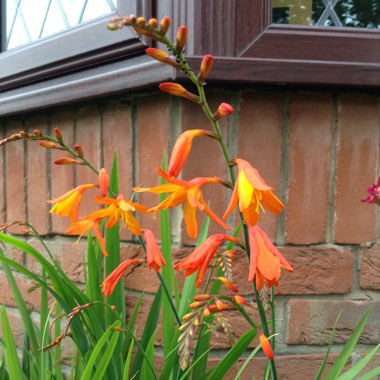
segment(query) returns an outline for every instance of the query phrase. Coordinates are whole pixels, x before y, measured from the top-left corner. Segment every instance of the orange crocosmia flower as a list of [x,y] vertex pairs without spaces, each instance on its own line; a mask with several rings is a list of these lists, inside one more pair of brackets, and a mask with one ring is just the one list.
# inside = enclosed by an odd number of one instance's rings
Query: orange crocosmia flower
[[215,256],[216,252],[220,245],[226,241],[231,241],[237,243],[238,241],[237,239],[231,236],[222,233],[213,235],[208,238],[197,248],[188,256],[173,267],[176,270],[185,270],[185,276],[188,276],[197,271],[198,271],[197,277],[195,282],[195,286],[199,287],[211,260]]
[[236,182],[230,202],[224,214],[223,218],[225,221],[239,202],[239,208],[246,223],[251,226],[256,224],[258,220],[260,211],[265,206],[271,213],[279,214],[282,210],[284,206],[282,202],[273,194],[271,187],[267,185],[260,175],[258,171],[254,168],[246,161],[241,159],[236,158],[231,162],[238,166],[238,172]]
[[203,197],[201,189],[205,184],[212,184],[223,183],[222,179],[215,177],[202,177],[196,178],[190,181],[186,181],[171,177],[159,168],[156,171],[169,183],[167,183],[150,188],[143,188],[137,187],[132,190],[139,192],[151,192],[155,194],[170,193],[160,204],[148,210],[148,212],[156,212],[161,210],[171,208],[183,204],[184,218],[188,234],[192,238],[196,238],[198,234],[198,226],[196,210],[198,209],[202,211],[227,231],[231,228],[219,218],[208,206]]
[[83,234],[87,232],[91,229],[98,241],[101,249],[104,255],[105,256],[109,256],[106,249],[105,240],[103,236],[100,231],[99,226],[100,219],[96,218],[84,218],[72,224],[66,231],[66,234],[71,235],[78,235],[82,236]]
[[187,159],[191,149],[192,143],[194,138],[198,136],[208,136],[212,137],[213,135],[212,133],[204,130],[197,129],[193,130],[188,130],[181,134],[177,140],[173,148],[168,167],[168,175],[171,176],[177,177],[184,165]]
[[152,268],[157,272],[159,271],[162,265],[167,266],[166,262],[163,257],[152,231],[148,229],[143,229],[143,235],[146,246],[147,260],[147,264],[150,269],[152,269]]
[[117,284],[127,269],[133,264],[139,263],[143,260],[139,259],[127,259],[119,264],[114,271],[110,273],[110,274],[103,282],[101,286],[102,286],[102,293],[107,296],[110,296],[113,292]]
[[117,198],[111,198],[95,196],[96,201],[101,204],[108,205],[108,207],[96,211],[87,216],[86,218],[94,218],[99,219],[108,218],[106,228],[111,228],[120,220],[122,220],[127,228],[133,233],[137,235],[141,235],[142,233],[141,227],[133,212],[147,212],[147,207],[135,202],[130,201],[125,199],[123,195],[119,194]]
[[274,358],[274,353],[269,341],[267,337],[259,330],[259,338],[260,344],[264,353],[269,360],[273,360]]
[[55,203],[55,204],[50,211],[50,213],[54,213],[60,216],[68,216],[72,223],[78,219],[79,207],[83,197],[83,193],[89,189],[96,187],[96,185],[92,184],[85,184],[77,187],[67,192],[61,196],[57,198],[48,201],[48,203]]
[[250,266],[248,280],[252,282],[256,275],[256,286],[259,291],[263,288],[264,282],[269,288],[273,285],[277,286],[280,278],[282,268],[284,268],[290,272],[293,272],[293,268],[291,264],[289,264],[270,240],[264,231],[257,225],[249,227]]

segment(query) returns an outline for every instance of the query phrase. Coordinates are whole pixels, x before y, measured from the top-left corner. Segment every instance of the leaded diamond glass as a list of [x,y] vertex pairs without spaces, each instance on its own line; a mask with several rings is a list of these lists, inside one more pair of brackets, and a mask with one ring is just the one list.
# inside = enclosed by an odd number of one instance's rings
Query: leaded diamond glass
[[338,27],[380,28],[380,0],[272,0],[273,14],[273,23],[282,24],[291,24]]
[[69,28],[105,15],[115,13],[117,0],[6,0],[6,49],[8,50],[37,40],[54,34]]

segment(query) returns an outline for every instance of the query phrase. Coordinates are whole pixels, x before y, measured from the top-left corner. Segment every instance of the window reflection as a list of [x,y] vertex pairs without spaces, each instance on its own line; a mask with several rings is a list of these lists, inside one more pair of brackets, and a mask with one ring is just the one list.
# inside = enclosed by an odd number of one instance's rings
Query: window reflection
[[6,49],[8,50],[37,40],[54,34],[99,17],[116,12],[116,4],[117,0],[6,0]]
[[273,14],[273,23],[282,24],[315,25],[313,26],[343,27],[376,28],[380,28],[380,0],[272,0]]

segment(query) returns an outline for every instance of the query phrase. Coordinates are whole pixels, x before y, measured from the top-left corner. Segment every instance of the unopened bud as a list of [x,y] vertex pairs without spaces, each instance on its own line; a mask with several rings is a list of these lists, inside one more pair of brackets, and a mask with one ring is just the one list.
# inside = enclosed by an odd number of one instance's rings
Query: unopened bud
[[75,145],[74,148],[75,149],[77,153],[80,158],[83,158],[83,150],[81,146],[82,145]]
[[204,316],[206,317],[210,316],[210,311],[208,307],[206,307],[203,312]]
[[136,21],[136,23],[140,26],[141,26],[145,25],[146,21],[144,17],[138,17]]
[[227,103],[221,103],[218,108],[217,110],[214,114],[214,119],[215,121],[219,119],[224,116],[228,116],[233,113],[234,110],[232,106]]
[[66,158],[57,159],[55,162],[56,165],[69,165],[76,164],[80,163],[78,161],[74,159],[69,157],[64,157]]
[[167,34],[166,33],[170,27],[171,23],[171,19],[169,17],[165,16],[166,17],[163,17],[160,23],[160,33],[165,34]]
[[58,144],[53,142],[47,141],[41,141],[40,140],[39,145],[42,147],[50,149],[62,149],[61,145]]
[[271,346],[269,341],[267,337],[259,330],[259,338],[260,344],[263,350],[263,351],[269,360],[273,360],[274,358],[274,353]]
[[105,197],[106,196],[108,192],[109,182],[109,177],[107,172],[106,169],[102,168],[99,172],[99,185],[101,194]]
[[212,55],[205,55],[201,63],[200,70],[198,75],[198,79],[203,83],[208,76],[211,70],[213,65],[214,59]]
[[243,297],[239,295],[235,295],[233,298],[236,303],[239,304],[247,304],[247,300]]
[[34,133],[37,137],[42,137],[43,135],[41,131],[37,129],[36,130],[35,128]]
[[177,32],[176,43],[176,49],[177,53],[181,53],[185,45],[186,44],[188,31],[186,26],[180,26]]
[[116,310],[116,306],[114,305],[112,305],[111,308],[111,310],[114,310],[112,311]]
[[160,83],[159,87],[162,91],[170,93],[172,95],[183,97],[188,99],[196,103],[200,103],[200,97],[188,91],[182,86],[176,83],[166,82],[161,84]]
[[149,27],[153,28],[157,28],[158,24],[158,22],[156,18],[151,18],[148,22]]
[[195,296],[194,295],[194,300],[196,301],[209,300],[210,298],[210,294],[199,294]]
[[147,48],[146,50],[146,54],[155,59],[163,63],[173,66],[174,68],[178,68],[178,65],[176,61],[166,53],[163,51],[159,49],[153,48]]
[[56,128],[54,129],[57,140],[61,143],[63,143],[63,139],[61,130],[58,128]]
[[23,138],[29,138],[29,135],[24,131],[20,131],[19,133],[22,137]]

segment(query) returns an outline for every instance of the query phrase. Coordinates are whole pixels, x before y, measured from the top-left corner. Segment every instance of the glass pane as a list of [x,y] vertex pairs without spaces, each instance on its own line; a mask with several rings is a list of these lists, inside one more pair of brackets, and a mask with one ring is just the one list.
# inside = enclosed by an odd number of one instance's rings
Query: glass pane
[[105,15],[115,13],[117,0],[6,0],[6,49],[8,50],[60,32],[69,28]]
[[340,27],[380,28],[380,0],[272,0],[273,15],[273,23],[282,24],[311,25],[317,26]]

